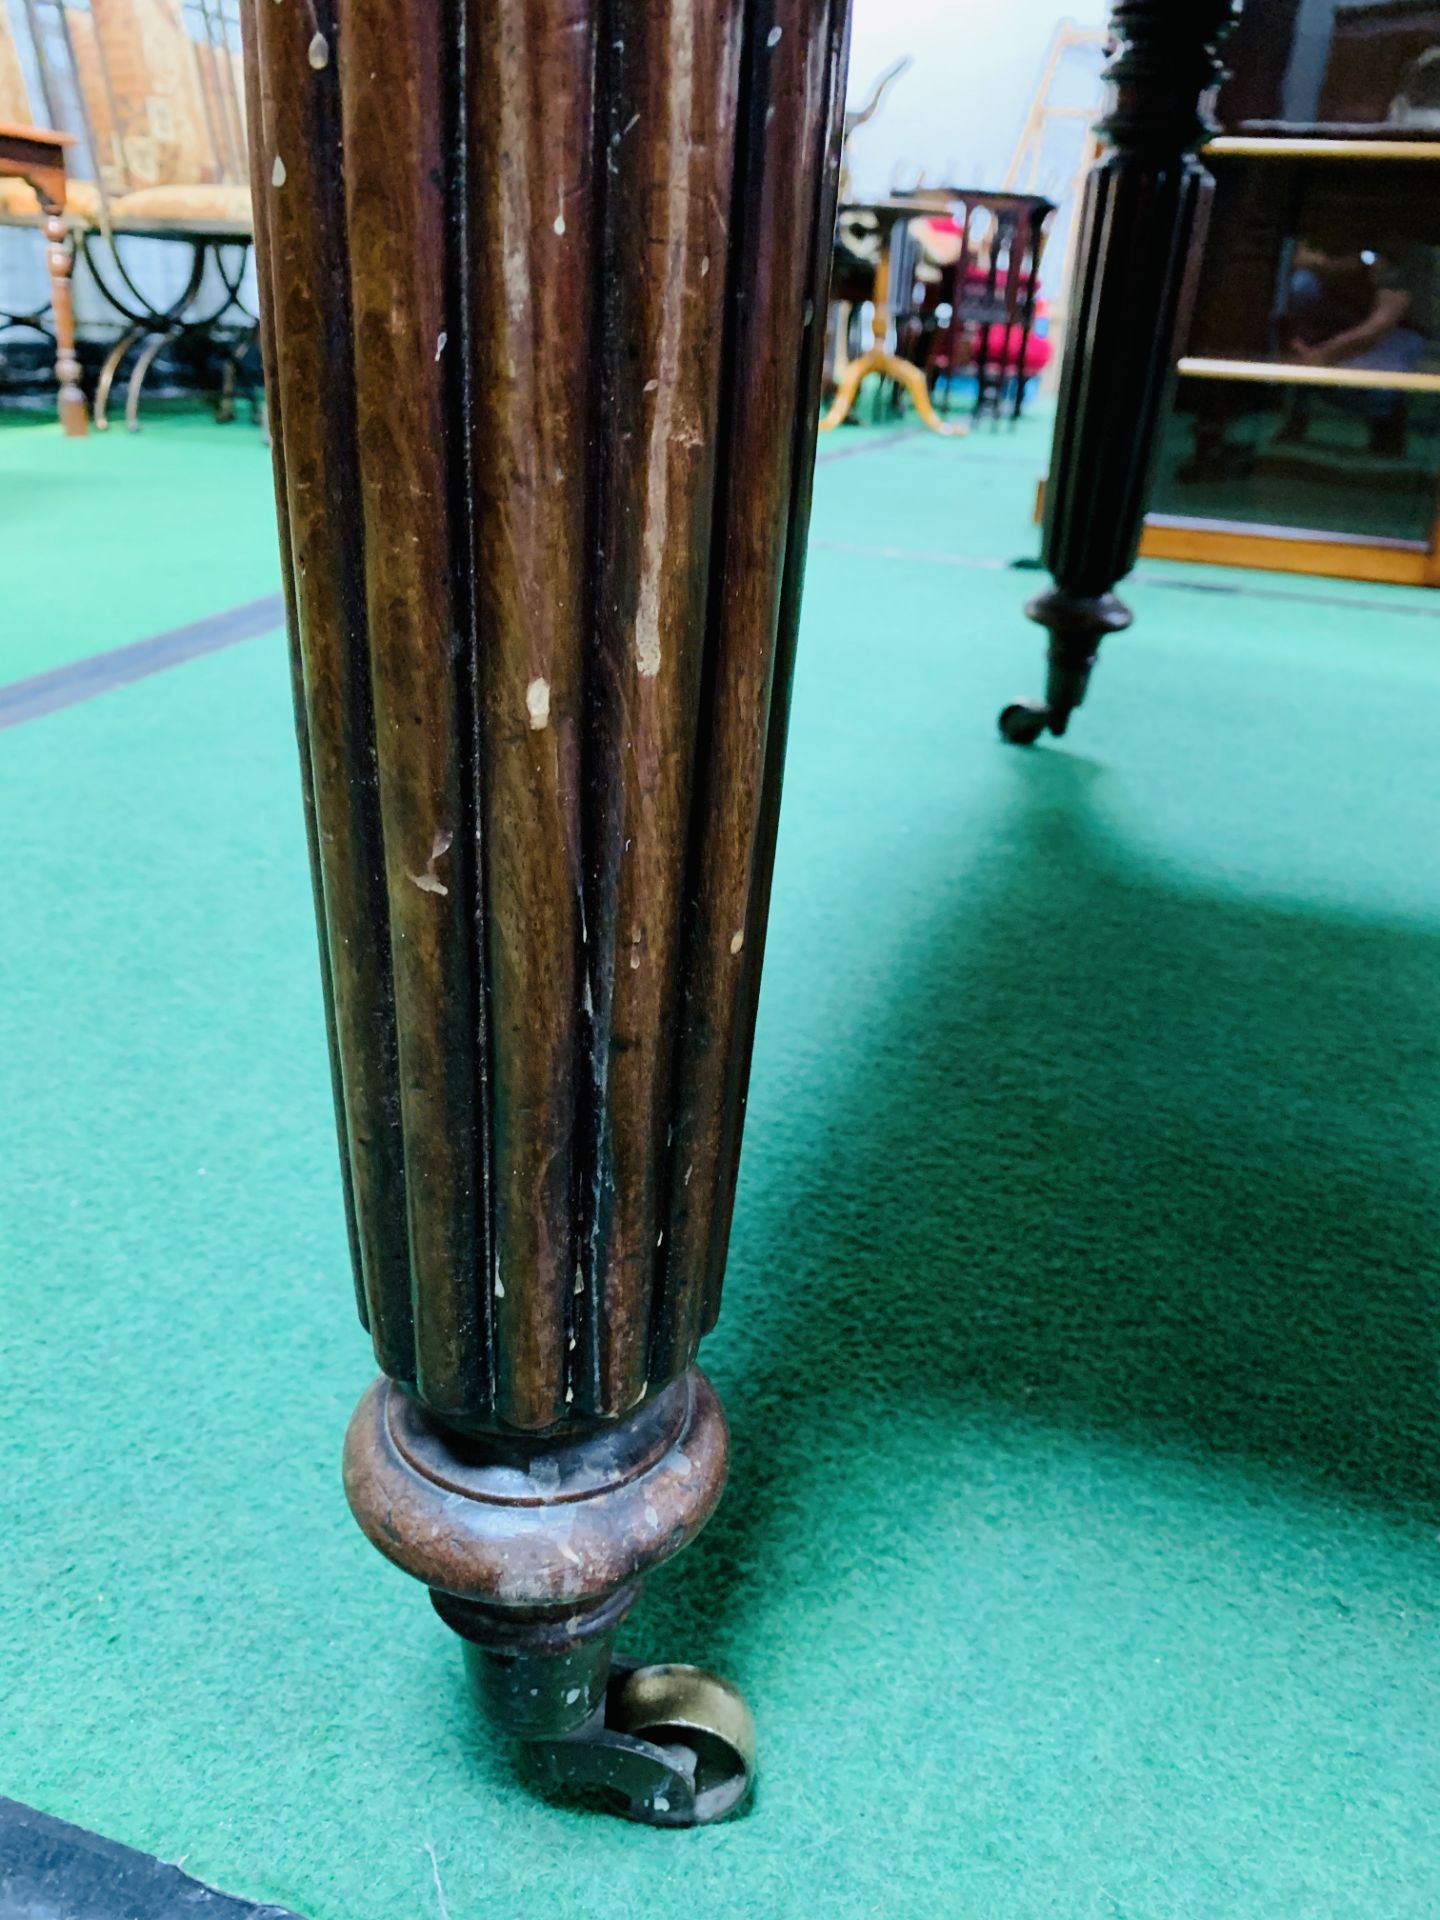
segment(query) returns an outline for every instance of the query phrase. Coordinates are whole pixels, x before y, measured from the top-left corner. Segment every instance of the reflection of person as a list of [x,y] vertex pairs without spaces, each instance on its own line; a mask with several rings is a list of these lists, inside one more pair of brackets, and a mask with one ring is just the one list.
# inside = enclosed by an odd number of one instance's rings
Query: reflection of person
[[[1425,352],[1426,337],[1416,324],[1415,298],[1398,264],[1367,249],[1353,254],[1332,253],[1301,239],[1293,252],[1286,305],[1277,319],[1281,357],[1303,365],[1404,373],[1414,371]],[[1372,451],[1396,456],[1404,452],[1406,411],[1404,394],[1373,389],[1356,394],[1352,402],[1368,421]],[[1309,395],[1299,392],[1283,437],[1301,439],[1309,422]]]
[[1286,355],[1307,365],[1357,367],[1388,371],[1412,371],[1423,353],[1424,338],[1409,322],[1414,302],[1394,267],[1369,250],[1348,256],[1330,254],[1301,240],[1294,250],[1287,307],[1281,317]]
[[1440,129],[1440,46],[1432,46],[1414,60],[1403,76],[1399,93],[1391,105],[1389,119],[1394,125],[1431,130]]

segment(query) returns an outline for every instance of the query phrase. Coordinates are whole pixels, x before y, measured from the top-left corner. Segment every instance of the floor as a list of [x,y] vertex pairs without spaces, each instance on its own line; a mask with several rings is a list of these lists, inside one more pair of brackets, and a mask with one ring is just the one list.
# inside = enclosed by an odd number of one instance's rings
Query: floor
[[[761,1727],[763,1777],[747,1817],[691,1835],[656,1833],[537,1803],[471,1717],[452,1639],[354,1529],[338,1489],[340,1435],[370,1370],[346,1268],[282,638],[260,635],[0,731],[1,1451],[0,1791],[313,1920],[608,1920],[881,1915],[933,1920],[1411,1920],[1440,1911],[1440,1368],[1440,627],[1423,593],[1149,564],[1069,740],[1024,753],[996,744],[996,709],[1039,684],[1040,638],[1022,617],[1044,422],[955,443],[861,427],[824,443],[767,974],[726,1308],[706,1358],[732,1417],[735,1473],[719,1517],[632,1616],[627,1651],[710,1663],[744,1685]],[[0,682],[43,673],[275,592],[268,461],[251,428],[192,419],[68,445],[46,426],[0,430],[8,624]]]

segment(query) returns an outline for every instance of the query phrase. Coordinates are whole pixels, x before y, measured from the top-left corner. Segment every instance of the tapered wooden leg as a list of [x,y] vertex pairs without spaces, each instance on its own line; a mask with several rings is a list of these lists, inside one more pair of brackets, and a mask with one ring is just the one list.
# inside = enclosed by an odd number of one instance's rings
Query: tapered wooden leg
[[864,378],[879,369],[883,356],[880,349],[872,347],[859,356],[847,362],[830,407],[819,424],[819,431],[830,431],[842,424],[850,414]]
[[874,289],[873,339],[871,349],[847,364],[832,403],[819,424],[819,432],[832,431],[850,415],[864,378],[873,373],[898,383],[908,392],[923,424],[938,435],[959,438],[968,430],[964,425],[948,426],[936,414],[925,379],[918,368],[887,350],[891,315],[888,306],[890,263],[887,231],[885,237],[887,244],[877,268]]
[[1060,736],[1084,697],[1102,638],[1130,625],[1130,612],[1112,591],[1135,564],[1159,426],[1191,307],[1194,275],[1212,183],[1194,150],[1213,130],[1204,99],[1220,78],[1220,46],[1240,8],[1238,0],[1117,0],[1110,21],[1117,49],[1105,72],[1113,98],[1098,128],[1109,147],[1088,177],[1080,223],[1046,507],[1042,559],[1055,584],[1026,610],[1049,634],[1047,685],[1043,702],[1015,702],[1000,715],[1001,735],[1017,744],[1032,744],[1045,730]]
[[500,1728],[539,1742],[551,1781],[609,1787],[635,1816],[678,1826],[727,1811],[749,1775],[744,1703],[710,1676],[611,1670],[609,1644],[645,1573],[687,1543],[719,1499],[727,1458],[724,1419],[694,1356],[718,1309],[761,964],[818,409],[847,25],[843,0],[324,0],[303,8],[252,0],[245,14],[257,253],[301,757],[348,1220],[360,1311],[384,1375],[356,1410],[344,1457],[351,1506],[380,1551],[430,1587],[438,1612],[464,1641],[481,1696]]
[[66,437],[84,437],[88,431],[88,415],[80,380],[80,368],[76,353],[75,326],[71,284],[73,250],[60,207],[42,204],[48,270],[55,330],[59,420]]
[[969,430],[964,423],[949,424],[941,420],[934,408],[924,374],[915,365],[896,356],[886,354],[881,369],[885,376],[898,382],[909,395],[923,424],[937,434],[947,437],[963,437]]

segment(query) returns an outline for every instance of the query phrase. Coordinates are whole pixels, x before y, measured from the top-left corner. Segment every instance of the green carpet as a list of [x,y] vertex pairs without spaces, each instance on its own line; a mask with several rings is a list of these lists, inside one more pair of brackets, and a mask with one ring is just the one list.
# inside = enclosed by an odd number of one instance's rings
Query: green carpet
[[[763,1774],[748,1817],[697,1834],[659,1834],[539,1804],[514,1783],[469,1712],[454,1641],[352,1526],[338,1486],[341,1433],[369,1370],[346,1264],[281,640],[253,641],[0,736],[0,1002],[5,1544],[0,1574],[0,1790],[319,1920],[607,1920],[890,1915],[909,1920],[1432,1920],[1440,1906],[1440,1570],[1437,1541],[1440,1182],[1440,815],[1434,752],[1440,633],[1422,595],[1151,566],[1069,742],[1023,754],[995,743],[997,707],[1039,684],[1040,639],[1019,612],[1036,579],[998,564],[1035,546],[1029,511],[1044,433],[912,439],[827,466],[820,479],[770,951],[725,1316],[706,1353],[734,1427],[732,1487],[706,1536],[652,1583],[625,1636],[629,1652],[712,1663],[744,1685],[761,1727]],[[63,624],[36,566],[18,584],[46,665],[272,588],[268,479],[240,427],[192,426],[77,450],[0,439],[0,453],[119,527],[143,472],[150,511],[106,552],[116,616],[85,581]]]
[[270,455],[243,404],[235,421],[222,428],[205,416],[147,411],[137,435],[117,426],[79,442],[65,439],[56,425],[6,424],[0,431],[0,536],[4,554],[5,619],[0,630],[0,685],[193,621],[274,590],[278,587]]

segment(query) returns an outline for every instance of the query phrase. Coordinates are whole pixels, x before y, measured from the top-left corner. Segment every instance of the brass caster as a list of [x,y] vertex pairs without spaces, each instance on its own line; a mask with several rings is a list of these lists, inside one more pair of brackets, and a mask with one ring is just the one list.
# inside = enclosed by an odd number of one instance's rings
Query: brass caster
[[737,1810],[749,1795],[755,1772],[755,1729],[743,1696],[727,1681],[690,1665],[616,1666],[612,1671],[604,1698],[587,1722],[562,1738],[532,1743],[527,1751],[541,1784],[552,1791],[599,1795],[622,1817],[658,1827],[685,1828],[719,1821]]

